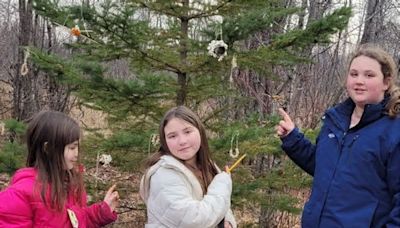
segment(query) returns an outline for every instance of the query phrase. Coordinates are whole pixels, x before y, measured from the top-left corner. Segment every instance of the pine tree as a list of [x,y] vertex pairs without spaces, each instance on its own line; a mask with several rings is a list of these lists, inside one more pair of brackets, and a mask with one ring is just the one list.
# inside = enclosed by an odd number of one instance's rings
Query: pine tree
[[[31,49],[32,55],[38,67],[50,73],[61,83],[66,83],[72,86],[76,94],[85,105],[108,113],[113,135],[105,139],[97,134],[90,142],[97,147],[88,145],[91,151],[112,151],[120,165],[133,169],[137,168],[140,160],[156,149],[149,140],[156,131],[160,116],[171,106],[184,104],[198,111],[201,115],[207,127],[214,136],[212,142],[213,155],[221,166],[231,159],[228,154],[229,148],[235,148],[236,139],[240,145],[240,150],[248,154],[249,160],[256,155],[280,155],[279,140],[274,135],[274,126],[278,119],[272,115],[262,119],[257,113],[237,119],[227,114],[233,108],[245,104],[252,98],[240,97],[229,81],[230,72],[233,67],[255,70],[266,77],[273,78],[270,67],[278,65],[283,66],[290,66],[307,60],[295,54],[312,44],[326,44],[330,42],[330,36],[346,26],[350,15],[350,8],[341,8],[319,21],[312,22],[306,29],[292,29],[280,34],[269,34],[270,39],[257,48],[245,48],[244,41],[272,27],[275,21],[300,12],[300,8],[285,8],[280,0],[261,1],[263,0],[167,1],[134,0],[128,1],[107,1],[94,5],[73,5],[60,7],[50,0],[35,0],[35,9],[42,16],[50,19],[55,24],[63,27],[72,28],[78,25],[81,30],[76,42],[65,45],[71,49],[73,58],[67,59]],[[309,185],[309,180],[283,158],[272,161],[271,169],[255,173],[257,163],[237,168],[235,175],[234,204],[240,207],[255,204],[275,210],[298,212],[295,206],[296,201],[289,197],[285,190],[293,186],[302,187]],[[116,80],[114,75],[108,75],[104,64],[117,59],[129,60],[133,79]],[[212,50],[217,59],[208,54],[207,48],[211,41],[224,42],[228,47],[222,45]]]

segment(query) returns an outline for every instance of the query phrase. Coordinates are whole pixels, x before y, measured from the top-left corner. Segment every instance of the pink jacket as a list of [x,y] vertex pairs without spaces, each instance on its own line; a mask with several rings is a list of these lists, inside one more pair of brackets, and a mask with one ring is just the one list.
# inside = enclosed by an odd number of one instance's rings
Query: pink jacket
[[[79,228],[83,228],[100,227],[109,224],[117,219],[117,214],[111,211],[110,207],[104,202],[97,203],[90,206],[81,207],[74,202],[76,201],[68,197],[64,210],[61,212],[52,211],[46,208],[46,207],[37,194],[33,195],[34,186],[37,173],[35,169],[31,168],[22,168],[16,172],[11,181],[10,186],[0,193],[0,228],[6,227],[7,228],[29,228],[34,227],[47,228],[54,227],[71,228],[72,226],[66,209],[72,210],[75,214],[79,223]],[[84,196],[86,201],[86,192]]]

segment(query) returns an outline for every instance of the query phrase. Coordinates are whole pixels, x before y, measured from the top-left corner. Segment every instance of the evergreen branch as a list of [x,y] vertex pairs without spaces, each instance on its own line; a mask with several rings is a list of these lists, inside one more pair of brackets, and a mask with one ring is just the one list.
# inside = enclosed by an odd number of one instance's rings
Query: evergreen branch
[[209,9],[209,10],[196,14],[192,15],[187,17],[188,20],[207,17],[218,15],[218,10],[222,8],[231,2],[233,1],[231,0],[227,0],[229,1],[224,2],[219,5],[217,5],[214,7]]
[[[142,57],[150,60],[146,62],[151,65],[151,66],[162,70],[166,70],[175,73],[180,73],[182,72],[178,67],[171,64],[155,57],[150,55],[136,46],[136,45],[127,40],[125,36],[124,37],[124,32],[118,33],[117,33],[109,28],[113,27],[109,25],[107,19],[106,21],[106,17],[104,17],[98,16],[103,20],[104,24],[100,26],[106,31],[113,34],[116,38],[117,36],[121,41],[125,43],[129,46],[134,50],[141,54]],[[157,65],[153,63],[152,62],[152,61],[157,62],[165,66],[165,68],[157,67]],[[121,26],[119,28],[123,29]]]
[[347,7],[343,7],[336,10],[331,14],[327,16],[319,21],[313,22],[304,30],[299,29],[288,32],[280,36],[275,40],[271,43],[270,47],[274,49],[284,49],[290,47],[304,47],[310,44],[317,43],[329,43],[329,35],[333,34],[341,30],[347,26],[349,19],[351,15],[351,8]]
[[[161,60],[149,55],[149,54],[139,49],[134,49],[139,52],[143,57],[153,61],[158,62],[164,65],[167,68],[162,68],[160,69],[165,70],[176,73],[183,73],[178,67],[174,66],[171,64],[167,62]],[[148,61],[149,64],[154,67],[158,67],[150,61]]]
[[232,104],[230,105],[225,105],[225,106],[213,111],[213,112],[202,120],[203,123],[208,127],[207,122],[217,116],[219,113],[230,110],[230,108],[234,106],[235,105],[237,104]]
[[153,11],[177,18],[179,18],[187,20],[195,19],[219,15],[218,10],[224,7],[231,2],[232,2],[232,0],[228,0],[207,10],[200,13],[194,14],[188,16],[184,16],[178,12],[176,11],[174,7],[170,6],[169,6],[166,11],[166,7],[160,7],[158,8],[150,5],[143,1],[140,1],[139,4],[143,7],[152,11]]
[[[225,111],[227,111],[231,109],[233,107],[237,106],[239,101],[235,102],[237,103],[229,104],[227,104],[220,108],[215,110],[209,115],[202,120],[203,122],[207,127],[211,129],[212,127],[207,125],[206,123],[210,120],[217,116],[219,114]],[[245,103],[244,101],[243,103]]]
[[181,17],[181,15],[180,15],[175,11],[173,7],[169,7],[170,10],[172,10],[172,12],[167,10],[164,10],[166,9],[162,7],[158,8],[150,6],[150,5],[143,1],[139,1],[139,4],[143,7],[150,10],[150,11],[154,11],[160,13],[177,18]]

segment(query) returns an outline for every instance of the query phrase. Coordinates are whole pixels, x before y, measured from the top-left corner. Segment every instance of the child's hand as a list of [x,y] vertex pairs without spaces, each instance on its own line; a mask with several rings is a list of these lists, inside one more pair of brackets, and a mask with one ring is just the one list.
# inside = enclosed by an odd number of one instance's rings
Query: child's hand
[[226,221],[224,223],[224,228],[232,228],[232,226],[230,222]]
[[295,125],[289,115],[281,108],[279,108],[279,114],[282,118],[282,119],[276,127],[276,132],[278,136],[282,138],[288,135],[295,127]]
[[115,212],[115,208],[118,206],[119,202],[119,196],[118,191],[114,191],[115,187],[116,189],[116,184],[115,184],[110,188],[109,188],[105,196],[103,201],[107,203],[113,212],[114,210]]
[[230,173],[229,170],[229,166],[226,165],[224,168],[224,171],[228,173]]

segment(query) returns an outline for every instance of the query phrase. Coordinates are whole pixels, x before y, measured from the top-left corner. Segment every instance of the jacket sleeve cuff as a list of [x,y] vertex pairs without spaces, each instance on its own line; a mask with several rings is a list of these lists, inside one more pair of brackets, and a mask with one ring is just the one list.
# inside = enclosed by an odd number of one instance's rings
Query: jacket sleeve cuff
[[230,208],[225,216],[225,221],[229,222],[231,224],[232,228],[237,228],[237,224],[232,211]]
[[117,220],[117,216],[118,217],[116,212],[111,210],[111,209],[107,203],[103,201],[100,204],[100,212],[102,216],[103,221],[101,222],[104,224],[108,224],[113,222]]
[[293,148],[297,142],[298,142],[304,137],[302,133],[301,133],[297,127],[295,127],[288,135],[282,138],[281,137],[282,145],[282,149],[286,151],[286,152],[290,152],[289,149],[289,148]]

